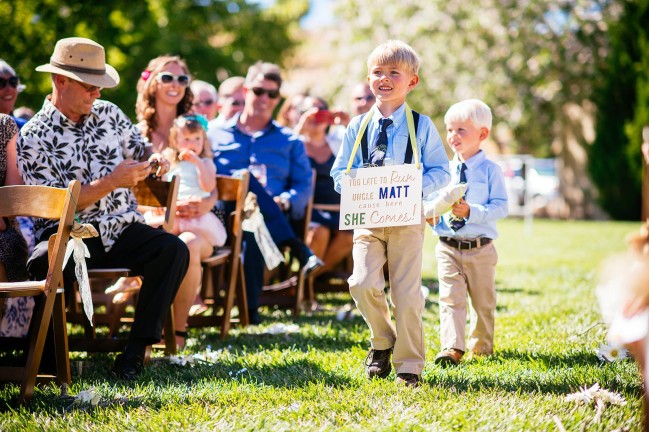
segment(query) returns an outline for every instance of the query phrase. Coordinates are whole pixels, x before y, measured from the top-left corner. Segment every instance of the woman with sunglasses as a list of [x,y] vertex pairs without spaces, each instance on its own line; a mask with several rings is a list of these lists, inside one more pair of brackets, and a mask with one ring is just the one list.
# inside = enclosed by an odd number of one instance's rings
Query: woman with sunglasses
[[14,107],[17,99],[18,93],[22,92],[25,88],[16,74],[14,69],[4,60],[0,60],[0,113],[8,115],[12,117],[18,126],[19,130],[27,121],[21,118],[16,118],[13,114]]
[[[28,120],[16,117],[13,113],[18,94],[25,89],[14,69],[5,60],[0,60],[0,185],[22,184],[22,179],[17,175],[16,156],[16,136],[12,131],[18,131]],[[10,281],[27,280],[26,268],[22,258],[27,259],[28,249],[24,241],[33,246],[33,221],[27,217],[17,217],[9,224],[0,219],[0,281],[6,280]],[[35,301],[31,298],[6,299],[4,306],[4,311],[1,315],[0,332],[3,336],[12,336],[23,337],[27,332]],[[3,263],[7,263],[7,268],[3,270]]]
[[174,121],[177,117],[188,113],[192,108],[193,94],[189,87],[191,80],[187,65],[180,57],[166,55],[152,59],[142,73],[137,85],[138,95],[136,105],[136,113],[142,133],[151,143],[155,152],[160,151],[167,147],[169,134]]
[[[193,95],[190,88],[191,76],[185,61],[177,56],[164,55],[151,60],[141,75],[137,85],[138,94],[136,105],[136,113],[139,121],[138,125],[143,134],[152,144],[155,152],[161,152],[169,147],[169,138],[175,119],[191,112],[193,99]],[[177,292],[173,305],[175,317],[184,317],[184,319],[175,319],[175,330],[177,343],[180,347],[184,346],[186,335],[186,318],[195,300],[200,283],[201,259],[211,256],[212,250],[204,247],[204,240],[190,232],[185,232],[178,235],[190,249],[190,261],[186,276]],[[198,218],[209,213],[216,203],[216,190],[212,190],[209,197],[177,201],[177,215],[182,218]]]

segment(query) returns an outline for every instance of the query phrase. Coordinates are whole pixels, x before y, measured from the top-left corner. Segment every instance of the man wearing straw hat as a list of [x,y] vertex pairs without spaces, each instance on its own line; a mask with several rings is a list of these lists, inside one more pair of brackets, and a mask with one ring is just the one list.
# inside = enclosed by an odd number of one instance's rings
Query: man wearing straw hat
[[[36,71],[52,73],[53,93],[47,97],[42,108],[22,129],[17,145],[19,169],[25,183],[64,187],[73,179],[81,180],[82,187],[77,206],[77,216],[80,222],[93,224],[100,236],[84,240],[90,252],[88,267],[127,267],[144,278],[136,307],[134,321],[125,351],[117,357],[113,370],[119,378],[134,379],[142,369],[142,360],[146,346],[160,340],[164,321],[188,266],[188,249],[178,237],[145,225],[130,188],[145,178],[157,167],[157,174],[161,176],[168,168],[168,164],[159,154],[152,154],[151,146],[142,139],[139,131],[119,108],[110,102],[97,99],[102,89],[114,87],[119,83],[119,75],[113,67],[105,63],[104,48],[92,40],[75,37],[58,40],[49,63],[38,67]],[[57,227],[38,219],[34,227],[38,243],[27,265],[33,278],[44,278],[47,270],[47,240]],[[70,259],[64,271],[66,289],[74,279],[74,265]]]

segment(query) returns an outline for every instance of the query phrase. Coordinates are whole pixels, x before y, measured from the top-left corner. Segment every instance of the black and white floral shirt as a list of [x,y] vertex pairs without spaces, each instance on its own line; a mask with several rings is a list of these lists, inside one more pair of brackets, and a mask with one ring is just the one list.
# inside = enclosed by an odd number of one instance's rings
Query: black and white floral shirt
[[[18,166],[25,184],[43,185],[57,187],[67,187],[70,181],[75,179],[86,185],[113,172],[119,163],[128,158],[139,160],[144,154],[146,141],[142,137],[139,130],[117,106],[107,101],[96,100],[90,113],[79,124],[69,120],[47,98],[42,108],[21,130],[17,144]],[[137,203],[130,189],[118,188],[85,209],[77,210],[77,216],[82,223],[92,223],[98,230],[106,251],[110,250],[115,241],[128,225],[135,222],[145,222],[142,216],[137,210]],[[42,232],[56,224],[51,220],[35,220],[35,238],[42,241]]]

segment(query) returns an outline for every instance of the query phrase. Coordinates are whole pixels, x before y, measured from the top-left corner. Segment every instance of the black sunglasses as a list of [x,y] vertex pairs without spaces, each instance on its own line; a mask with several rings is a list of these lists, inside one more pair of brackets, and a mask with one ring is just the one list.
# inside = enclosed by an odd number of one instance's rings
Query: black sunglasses
[[274,99],[278,98],[280,96],[280,92],[279,89],[269,90],[259,87],[253,87],[252,89],[253,93],[257,96],[262,96],[263,94],[267,94],[269,98]]
[[178,84],[183,87],[187,87],[189,85],[190,79],[188,75],[176,75],[169,73],[165,72],[161,72],[156,75],[156,79],[161,83],[165,84],[169,84],[176,80]]
[[366,101],[371,101],[375,99],[375,96],[373,95],[367,95],[365,96],[357,96],[354,98],[356,101],[360,101],[364,99]]
[[19,84],[19,79],[17,76],[13,76],[7,79],[5,78],[0,78],[0,89],[3,89],[8,85],[14,88],[17,88]]

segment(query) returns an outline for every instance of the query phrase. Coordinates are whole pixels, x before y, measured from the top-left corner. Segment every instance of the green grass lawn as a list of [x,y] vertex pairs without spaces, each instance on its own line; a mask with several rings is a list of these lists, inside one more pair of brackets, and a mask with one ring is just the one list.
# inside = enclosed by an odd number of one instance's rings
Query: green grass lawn
[[[454,369],[440,369],[431,362],[439,348],[434,237],[429,234],[425,244],[424,283],[431,289],[424,318],[428,359],[421,388],[411,389],[395,385],[394,379],[367,381],[362,367],[369,344],[369,331],[360,316],[340,322],[335,313],[352,299],[342,294],[319,297],[324,310],[295,320],[281,311],[264,311],[265,325],[233,330],[227,341],[220,341],[215,329],[189,331],[194,343],[183,354],[222,350],[216,363],[181,367],[155,360],[134,384],[114,380],[108,372],[114,356],[72,354],[73,376],[70,395],[95,386],[101,398],[99,406],[69,403],[54,385],[37,389],[30,406],[16,407],[17,385],[0,387],[0,430],[171,430],[414,430],[519,431],[558,430],[557,421],[567,430],[641,430],[641,382],[634,362],[601,363],[594,352],[605,339],[606,326],[595,324],[601,319],[594,293],[598,263],[608,255],[625,250],[624,235],[639,228],[639,223],[534,221],[531,228],[518,219],[500,222],[501,237],[496,243],[500,259],[497,271],[496,353],[492,357],[462,364]],[[566,395],[597,383],[606,389],[620,393],[627,400],[626,406],[608,405],[597,424],[594,420],[596,408],[564,401]],[[264,330],[279,323],[290,324],[297,323],[299,332],[276,335],[264,334]]]

